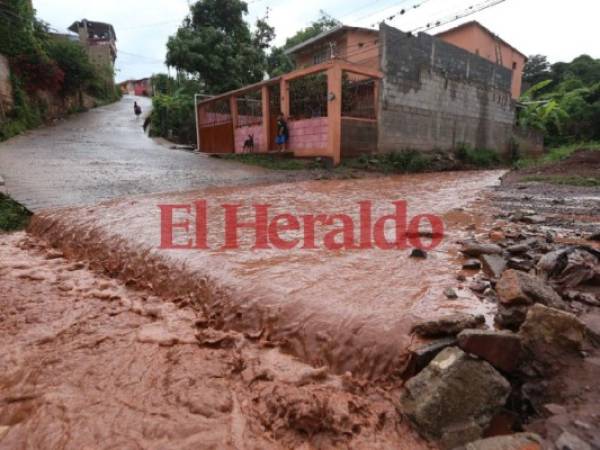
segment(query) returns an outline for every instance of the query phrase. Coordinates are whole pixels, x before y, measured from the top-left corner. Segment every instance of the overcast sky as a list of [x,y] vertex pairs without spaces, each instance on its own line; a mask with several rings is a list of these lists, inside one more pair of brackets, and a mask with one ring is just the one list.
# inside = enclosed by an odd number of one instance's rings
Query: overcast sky
[[[78,0],[33,0],[38,16],[56,29],[63,31],[76,20],[86,19],[113,23],[118,39],[117,79],[141,78],[160,72],[166,72],[164,62],[167,38],[174,33],[188,11],[188,0],[118,0],[84,1]],[[600,59],[600,28],[597,21],[600,16],[600,1],[596,0],[506,0],[505,2],[461,20],[454,22],[452,26],[474,19],[479,21],[527,55],[539,53],[547,55],[552,62],[569,61],[583,52]],[[271,9],[270,22],[276,29],[277,36],[275,44],[279,44],[318,17],[320,9],[350,25],[371,26],[404,8],[410,12],[387,23],[404,30],[411,30],[422,25],[452,16],[484,0],[427,0],[419,9],[411,10],[411,6],[424,0],[250,0],[248,22],[254,23],[257,17],[264,15],[267,7]],[[451,26],[435,30],[440,31]]]

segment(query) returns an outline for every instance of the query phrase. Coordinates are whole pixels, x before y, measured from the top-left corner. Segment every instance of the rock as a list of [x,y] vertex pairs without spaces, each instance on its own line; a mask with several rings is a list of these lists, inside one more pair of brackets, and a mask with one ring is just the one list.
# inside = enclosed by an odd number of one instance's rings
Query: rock
[[580,321],[583,323],[586,328],[586,334],[591,342],[595,347],[600,348],[600,312],[591,312],[583,315],[579,317]]
[[410,362],[407,369],[404,374],[405,376],[410,377],[414,376],[422,370],[444,349],[450,347],[455,346],[457,342],[456,338],[452,337],[436,340],[425,346],[412,351],[410,357]]
[[563,307],[564,303],[559,295],[549,286],[542,280],[536,277],[520,271],[511,269],[504,272],[501,278],[496,285],[496,289],[501,303],[508,305],[517,305],[521,304],[529,305],[535,303],[540,303],[554,307]]
[[550,403],[551,404],[546,404],[545,403],[544,408],[549,414],[554,415],[563,415],[567,413],[567,409],[564,406]]
[[456,292],[453,288],[446,288],[444,291],[444,295],[449,299],[456,299],[458,298],[458,294]]
[[518,258],[514,257],[509,259],[507,264],[508,268],[517,270],[527,272],[531,271],[534,267],[535,263],[530,259],[522,258]]
[[536,370],[542,375],[551,375],[558,371],[563,365],[569,364],[569,360],[574,358],[578,360],[581,358],[581,352],[585,337],[585,325],[572,314],[538,304],[534,304],[529,310],[525,321],[522,325],[519,332],[523,346],[530,358],[534,361]]
[[530,247],[526,244],[517,244],[510,246],[506,249],[510,254],[515,255],[519,255],[527,253],[530,249]]
[[600,278],[600,252],[590,247],[584,246],[578,246],[552,252],[543,256],[538,263],[538,271],[542,274],[554,285],[563,289],[573,288],[595,278]]
[[416,248],[414,249],[413,249],[410,255],[411,258],[417,258],[424,259],[428,257],[427,252],[421,249]]
[[477,356],[485,360],[491,364],[496,368],[506,372],[512,372],[519,364],[522,349],[521,344],[520,337],[516,334],[509,332],[486,330],[473,330],[469,329],[461,332],[458,336],[458,344],[460,348],[466,352]]
[[475,242],[467,242],[463,244],[461,251],[464,254],[473,257],[478,257],[482,255],[491,254],[502,254],[502,248],[495,244],[482,244]]
[[496,314],[494,320],[498,327],[514,331],[518,331],[521,326],[526,319],[527,314],[529,307],[516,305],[507,306],[500,303]]
[[503,436],[499,436],[472,442],[454,450],[542,450],[542,440],[540,436],[532,433],[519,433],[517,434]]
[[503,256],[494,254],[485,254],[480,257],[482,264],[484,272],[488,275],[494,278],[500,278],[500,277],[506,268],[507,263]]
[[584,441],[578,437],[566,431],[564,431],[560,436],[555,443],[557,450],[592,450],[592,447]]
[[527,215],[520,218],[520,222],[528,224],[540,224],[544,223],[547,219],[543,216],[539,215]]
[[498,242],[502,241],[506,239],[506,237],[503,232],[494,230],[496,231],[492,231],[489,233],[489,237],[492,242]]
[[455,313],[435,319],[422,321],[413,326],[412,331],[420,336],[425,337],[455,336],[462,331],[469,328],[477,328],[485,323],[485,318],[481,315],[476,316],[464,313]]
[[463,264],[462,268],[465,270],[480,270],[481,268],[481,262],[477,259],[469,259]]
[[467,280],[466,276],[464,274],[460,273],[456,276],[457,281],[464,282]]
[[473,291],[477,293],[484,293],[487,289],[491,287],[491,285],[489,282],[481,280],[476,280],[471,283],[470,282],[469,288]]
[[590,241],[600,242],[600,232],[596,232],[592,234],[587,238]]
[[406,383],[401,399],[401,408],[424,436],[437,442],[442,449],[450,449],[481,438],[494,417],[503,407],[510,392],[510,384],[487,362],[473,358],[456,347],[450,347],[439,353],[424,370]]

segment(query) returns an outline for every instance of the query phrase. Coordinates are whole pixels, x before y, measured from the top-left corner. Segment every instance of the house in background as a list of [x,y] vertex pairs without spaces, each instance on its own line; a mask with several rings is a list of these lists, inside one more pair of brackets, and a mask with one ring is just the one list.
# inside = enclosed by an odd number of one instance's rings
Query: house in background
[[499,65],[503,66],[512,71],[512,76],[511,90],[513,99],[518,99],[521,94],[523,71],[528,57],[478,22],[471,21],[438,34],[435,36],[449,43],[478,55]]
[[128,80],[120,83],[119,85],[122,93],[129,95],[143,96],[152,97],[154,92],[151,78],[145,78],[137,80]]
[[117,39],[116,34],[112,25],[107,23],[98,22],[94,22],[85,19],[75,22],[67,29],[79,35],[79,39],[87,52],[90,60],[97,68],[109,67],[112,71],[117,55],[116,43]]
[[[515,117],[514,96],[518,96],[525,56],[489,32],[482,32],[475,43],[458,39],[454,33],[432,36],[423,32],[416,36],[383,24],[378,31],[340,25],[286,51],[295,61],[297,69],[287,74],[230,92],[198,101],[196,111],[198,143],[199,150],[208,153],[239,153],[245,151],[243,144],[248,136],[254,136],[255,151],[266,152],[274,149],[276,116],[283,114],[288,120],[290,136],[288,150],[298,157],[319,156],[329,158],[336,164],[346,157],[414,149],[425,152],[436,149],[450,151],[465,143],[476,148],[490,148],[505,156],[511,155]],[[484,27],[475,24],[463,27],[464,32]],[[486,57],[491,49],[498,57]]]

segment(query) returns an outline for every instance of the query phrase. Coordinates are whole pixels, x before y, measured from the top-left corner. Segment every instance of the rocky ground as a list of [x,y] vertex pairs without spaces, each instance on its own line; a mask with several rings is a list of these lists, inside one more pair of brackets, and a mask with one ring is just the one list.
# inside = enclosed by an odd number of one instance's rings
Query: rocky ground
[[[600,376],[600,200],[598,189],[582,186],[557,186],[552,183],[526,181],[533,170],[509,173],[489,200],[494,213],[493,218],[482,225],[469,224],[470,238],[462,242],[463,266],[457,277],[460,289],[466,287],[480,296],[482,302],[496,304],[497,310],[493,328],[483,325],[483,319],[466,314],[456,315],[416,326],[413,331],[434,341],[415,355],[416,376],[409,379],[402,403],[403,409],[423,435],[439,443],[442,448],[451,448],[482,436],[520,432],[534,433],[474,442],[465,446],[469,449],[533,449],[584,450],[600,448],[600,389],[596,381]],[[600,152],[579,152],[562,164],[556,163],[545,169],[535,169],[538,173],[568,175],[585,165],[579,173],[598,178],[600,171],[592,165]],[[456,293],[450,290],[446,294],[451,299]]]

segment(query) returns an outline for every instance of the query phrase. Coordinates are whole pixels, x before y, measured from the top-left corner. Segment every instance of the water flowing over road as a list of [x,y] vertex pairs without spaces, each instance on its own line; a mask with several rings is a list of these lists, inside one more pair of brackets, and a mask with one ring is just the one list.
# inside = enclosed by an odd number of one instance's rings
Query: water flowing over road
[[143,118],[137,119],[133,113],[133,100],[138,101],[147,112],[150,105],[149,99],[125,97],[120,102],[92,110],[86,113],[76,115],[53,126],[31,131],[4,143],[0,143],[0,175],[5,179],[6,189],[12,197],[33,211],[51,207],[90,205],[115,198],[131,195],[182,190],[214,185],[245,184],[282,180],[286,175],[273,173],[262,169],[216,159],[195,153],[170,149],[145,136],[142,128]]

